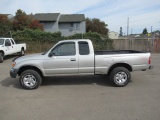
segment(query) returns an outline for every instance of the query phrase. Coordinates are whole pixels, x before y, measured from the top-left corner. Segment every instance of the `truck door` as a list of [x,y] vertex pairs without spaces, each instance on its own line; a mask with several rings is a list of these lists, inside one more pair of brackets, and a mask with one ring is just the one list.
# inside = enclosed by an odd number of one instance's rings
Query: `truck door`
[[44,61],[44,66],[45,74],[49,76],[71,74],[78,74],[78,57],[76,53],[76,43],[74,42],[64,42],[57,45],[57,46],[53,48],[47,57]]
[[94,55],[93,51],[91,52],[90,48],[89,50],[89,45],[87,41],[79,41],[78,43],[79,53],[79,57],[78,55],[79,59],[79,74],[94,74]]
[[6,55],[10,55],[12,52],[12,48],[11,43],[9,39],[6,39],[5,42],[5,46],[6,48],[5,53]]
[[21,48],[18,49],[18,47],[13,40],[14,39],[10,39],[11,43],[12,43],[11,48],[12,46],[12,53],[14,53],[19,52]]

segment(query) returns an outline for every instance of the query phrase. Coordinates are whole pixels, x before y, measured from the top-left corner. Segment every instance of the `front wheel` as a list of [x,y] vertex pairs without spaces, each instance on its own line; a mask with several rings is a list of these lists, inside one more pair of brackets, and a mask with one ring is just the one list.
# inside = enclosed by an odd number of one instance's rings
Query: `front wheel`
[[118,67],[114,69],[111,71],[110,78],[110,80],[115,86],[120,87],[126,86],[129,82],[131,77],[129,70],[123,67]]
[[19,81],[21,86],[26,89],[29,89],[30,90],[38,88],[40,86],[42,79],[39,73],[34,70],[25,70],[20,76],[20,77]]

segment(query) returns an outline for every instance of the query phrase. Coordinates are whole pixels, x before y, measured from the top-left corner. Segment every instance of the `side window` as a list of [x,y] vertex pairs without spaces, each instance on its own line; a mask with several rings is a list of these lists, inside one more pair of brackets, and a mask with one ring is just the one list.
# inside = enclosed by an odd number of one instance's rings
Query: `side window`
[[11,39],[10,39],[13,45],[15,44],[13,40]]
[[76,54],[75,45],[75,43],[73,42],[68,42],[60,44],[50,52],[53,52],[51,53],[55,55],[53,56],[71,56]]
[[6,39],[5,44],[5,46],[11,46],[10,40],[8,39]]
[[82,55],[87,55],[91,52],[89,52],[89,47],[88,42],[83,41],[79,41],[81,42],[78,42],[79,46],[79,54]]

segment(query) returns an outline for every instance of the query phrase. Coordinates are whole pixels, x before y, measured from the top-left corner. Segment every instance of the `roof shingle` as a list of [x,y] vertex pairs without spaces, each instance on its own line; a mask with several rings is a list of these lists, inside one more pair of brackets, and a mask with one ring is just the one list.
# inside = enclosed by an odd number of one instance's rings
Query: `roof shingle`
[[41,21],[46,21],[51,22],[52,21],[56,21],[60,13],[37,13],[39,14],[35,14],[33,17],[38,20]]
[[59,22],[80,22],[85,20],[85,18],[84,14],[64,14],[60,16]]

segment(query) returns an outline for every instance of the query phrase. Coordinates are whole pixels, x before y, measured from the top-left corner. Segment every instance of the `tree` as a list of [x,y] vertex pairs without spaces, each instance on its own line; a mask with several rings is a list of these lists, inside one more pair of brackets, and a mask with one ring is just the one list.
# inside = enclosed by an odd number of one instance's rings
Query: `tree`
[[38,29],[43,30],[43,25],[39,23],[39,21],[34,19],[32,13],[31,15],[27,15],[25,12],[20,9],[18,11],[17,9],[16,16],[14,18],[13,22],[12,26],[13,24],[13,30],[15,31],[20,30],[24,30],[25,28],[34,29]]
[[0,36],[7,37],[11,34],[8,33],[10,33],[11,29],[12,28],[11,23],[6,15],[2,15],[1,13],[0,18]]
[[123,36],[122,27],[120,27],[120,32],[119,36]]
[[147,28],[144,28],[142,34],[148,34]]
[[90,19],[92,18],[86,18],[86,31],[89,32],[96,32],[103,35],[107,35],[108,37],[108,30],[107,26],[109,25],[105,24],[106,23],[100,20],[101,19],[96,18]]
[[43,25],[39,23],[39,21],[35,19],[34,20],[33,19],[29,25],[29,28],[35,30],[35,29],[39,29],[43,31],[44,29]]
[[17,10],[16,14],[13,21],[13,30],[17,31],[18,30],[23,30],[28,27],[31,21],[30,17],[28,17],[26,13],[23,11],[19,9],[20,10]]

